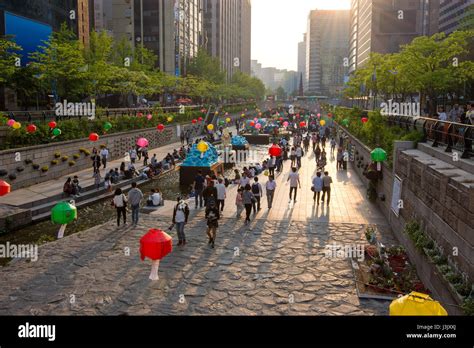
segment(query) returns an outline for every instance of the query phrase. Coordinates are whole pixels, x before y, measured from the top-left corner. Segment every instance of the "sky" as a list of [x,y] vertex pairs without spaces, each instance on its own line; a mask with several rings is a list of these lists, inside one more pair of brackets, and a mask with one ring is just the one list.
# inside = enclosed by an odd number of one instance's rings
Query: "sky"
[[252,0],[252,49],[251,58],[257,60],[265,67],[275,67],[280,69],[297,70],[298,48],[298,43],[303,40],[303,35],[306,31],[307,25],[307,18],[310,11],[316,9],[350,9],[350,0]]

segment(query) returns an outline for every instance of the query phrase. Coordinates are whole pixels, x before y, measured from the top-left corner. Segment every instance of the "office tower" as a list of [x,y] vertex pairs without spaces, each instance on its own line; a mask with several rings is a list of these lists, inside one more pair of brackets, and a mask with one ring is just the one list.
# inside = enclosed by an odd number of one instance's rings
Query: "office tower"
[[305,78],[306,76],[306,34],[304,34],[302,42],[298,43],[298,78],[302,77],[303,89],[304,90],[308,89],[307,88],[307,82]]
[[222,69],[227,72],[227,78],[230,79],[235,71],[238,70],[251,74],[251,5],[250,0],[203,0],[204,20],[204,44],[209,54],[214,57],[220,60]]
[[349,69],[351,73],[364,64],[369,58],[371,52],[386,53],[394,53],[400,51],[400,46],[411,42],[414,38],[424,35],[434,35],[437,31],[439,1],[423,0],[352,0],[350,15],[350,42]]
[[[474,0],[439,0],[439,31],[448,34],[456,30],[461,29],[468,29],[463,26],[463,22],[469,15],[472,20],[474,9]],[[470,29],[474,29],[472,26]]]
[[310,12],[308,19],[308,24],[306,42],[306,78],[308,82],[308,95],[329,96],[337,96],[341,91],[344,84],[344,78],[347,69],[344,65],[344,59],[348,57],[349,50],[348,46],[349,40],[349,11],[341,10],[315,10]]

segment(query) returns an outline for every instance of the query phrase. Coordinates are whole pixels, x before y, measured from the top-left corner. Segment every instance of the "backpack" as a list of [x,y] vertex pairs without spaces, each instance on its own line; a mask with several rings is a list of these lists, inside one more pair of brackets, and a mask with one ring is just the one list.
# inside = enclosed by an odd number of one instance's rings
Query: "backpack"
[[255,195],[260,195],[260,191],[258,183],[254,183],[252,186],[252,193]]

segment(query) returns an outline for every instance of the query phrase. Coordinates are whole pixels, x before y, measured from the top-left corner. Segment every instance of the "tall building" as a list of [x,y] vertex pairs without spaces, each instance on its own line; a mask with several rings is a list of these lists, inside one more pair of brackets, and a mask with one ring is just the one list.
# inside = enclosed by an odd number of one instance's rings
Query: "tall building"
[[288,95],[294,92],[298,89],[299,77],[298,73],[295,71],[291,71],[278,69],[274,67],[263,67],[262,69],[262,64],[255,60],[251,61],[252,66],[251,71],[251,75],[260,79],[264,83],[265,87],[271,90],[275,91],[280,85]]
[[474,9],[474,0],[439,0],[439,31],[448,34],[458,29],[462,23],[463,20],[469,16],[472,18]]
[[186,67],[190,59],[195,56],[202,42],[202,0],[95,0],[94,17],[99,19],[95,26],[96,30],[106,30],[112,34],[116,40],[126,39],[134,48],[141,44],[155,53],[158,57],[157,66],[162,71],[178,76],[186,75]]
[[306,34],[304,34],[303,41],[299,43],[298,44],[298,73],[299,79],[302,75],[303,77],[303,89],[306,90],[307,88],[306,71]]
[[439,1],[425,0],[352,0],[350,15],[350,40],[349,71],[352,72],[364,64],[369,58],[371,52],[386,53],[394,53],[399,51],[401,45],[408,44],[416,37],[424,35],[434,35],[438,30],[438,21]]
[[305,72],[308,83],[307,94],[311,95],[334,96],[338,95],[342,90],[344,83],[344,78],[347,69],[344,65],[344,58],[348,57],[349,49],[348,45],[349,41],[349,10],[314,10],[309,13],[306,41],[306,67]]
[[250,74],[251,70],[251,5],[250,0],[203,0],[204,22],[204,43],[209,54],[220,59],[221,66],[227,73],[227,78],[230,79],[235,71],[239,70],[244,72]]

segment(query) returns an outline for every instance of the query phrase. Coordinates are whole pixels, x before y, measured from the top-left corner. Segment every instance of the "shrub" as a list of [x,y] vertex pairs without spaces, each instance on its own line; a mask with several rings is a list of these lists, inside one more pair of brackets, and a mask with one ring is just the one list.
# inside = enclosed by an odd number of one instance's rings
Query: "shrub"
[[87,150],[84,148],[80,148],[79,151],[81,153],[85,153]]
[[474,315],[474,298],[470,297],[466,299],[463,302],[462,306],[461,306],[463,310],[465,315],[469,315],[470,316]]
[[16,180],[17,177],[16,174],[12,174],[14,173],[11,174],[7,177],[11,180]]
[[24,163],[27,165],[31,164],[32,162],[32,160],[30,159],[25,159]]
[[84,154],[86,157],[91,155],[91,152],[87,150],[84,152]]
[[61,160],[64,162],[68,161],[69,157],[67,156],[62,156]]
[[76,162],[71,160],[72,161],[67,162],[69,163],[69,166],[73,166],[77,163]]
[[50,169],[49,168],[46,164],[45,166],[41,167],[41,171],[44,172],[46,172]]
[[59,162],[56,160],[52,160],[51,163],[51,165],[57,165]]
[[2,169],[1,171],[0,169],[0,177],[6,176],[8,173],[7,171]]
[[40,167],[40,165],[36,164],[32,164],[32,166],[34,170],[38,170]]
[[20,166],[16,168],[17,172],[19,172],[19,173],[24,171],[24,167]]
[[60,152],[56,152],[55,154],[54,152],[54,157],[56,158],[60,158],[61,157],[61,153]]
[[77,160],[78,159],[80,158],[80,154],[75,154],[74,153],[73,158]]

